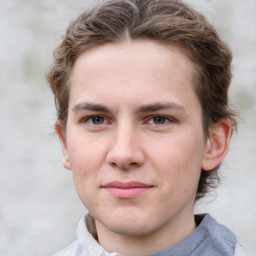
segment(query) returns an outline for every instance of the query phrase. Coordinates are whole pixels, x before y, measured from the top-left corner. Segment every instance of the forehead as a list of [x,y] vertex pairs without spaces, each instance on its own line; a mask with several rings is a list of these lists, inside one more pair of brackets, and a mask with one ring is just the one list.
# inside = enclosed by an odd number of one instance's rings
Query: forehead
[[98,100],[100,96],[102,100],[116,99],[116,101],[126,99],[133,100],[132,104],[136,104],[142,101],[146,104],[153,100],[158,101],[162,98],[163,101],[171,100],[180,101],[184,101],[188,100],[188,95],[194,99],[196,95],[193,88],[194,66],[192,62],[184,53],[181,48],[175,45],[164,45],[156,42],[144,40],[134,41],[118,43],[111,43],[95,47],[82,53],[78,58],[73,68],[71,76],[71,80],[70,103],[81,100],[82,101],[89,99],[93,101]]
[[[91,66],[90,72],[92,71],[95,76],[97,72],[105,71],[108,65],[114,65],[110,68],[116,67],[121,68],[120,64],[126,65],[127,72],[128,74],[129,68],[136,65],[139,71],[143,71],[143,68],[150,68],[153,70],[156,64],[162,68],[171,70],[174,66],[178,65],[182,68],[187,69],[192,74],[194,70],[194,65],[189,56],[190,54],[184,49],[178,45],[174,44],[166,44],[151,40],[146,40],[138,39],[138,40],[113,43],[108,43],[90,48],[82,52],[77,59],[72,70],[71,77],[73,81],[77,71],[87,65],[87,70],[89,70],[89,66]],[[175,59],[175,63],[170,61],[171,59]],[[140,66],[140,64],[144,64],[144,66]]]

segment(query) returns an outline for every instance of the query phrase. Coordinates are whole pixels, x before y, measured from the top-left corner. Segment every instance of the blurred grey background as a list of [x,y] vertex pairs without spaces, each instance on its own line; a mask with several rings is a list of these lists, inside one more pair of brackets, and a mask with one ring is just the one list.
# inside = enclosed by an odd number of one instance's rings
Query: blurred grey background
[[[86,211],[79,200],[72,182],[72,174],[63,168],[62,163],[63,159],[57,138],[54,134],[53,127],[55,119],[55,111],[53,98],[45,80],[45,74],[52,61],[52,51],[60,41],[66,27],[75,17],[94,1],[83,0],[0,0],[0,252],[1,256],[25,255],[37,256],[50,255],[72,242],[75,238],[76,225],[81,217]],[[190,3],[205,14],[229,44],[234,53],[233,70],[234,76],[230,96],[233,103],[239,105],[244,119],[241,123],[238,134],[233,136],[229,154],[221,167],[222,183],[220,188],[209,197],[197,204],[196,212],[209,212],[220,222],[226,225],[236,233],[241,243],[250,251],[256,254],[256,88],[256,0],[189,0]]]

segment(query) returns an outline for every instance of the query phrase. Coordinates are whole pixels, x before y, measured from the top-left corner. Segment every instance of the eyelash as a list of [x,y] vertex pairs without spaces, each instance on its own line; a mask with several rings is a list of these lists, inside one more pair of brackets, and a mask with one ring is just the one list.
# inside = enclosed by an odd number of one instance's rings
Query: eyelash
[[[99,125],[104,125],[107,120],[104,116],[98,115],[91,115],[93,116],[89,116],[87,117],[82,119],[82,123],[89,123],[90,125],[101,126]],[[99,124],[97,124],[93,123],[93,118],[101,118],[103,119],[103,123]]]
[[[167,116],[169,117],[162,115],[156,115],[152,116],[149,118],[147,122],[149,123],[151,119],[153,122],[152,125],[159,126],[163,126],[168,124],[169,123],[174,123],[175,121],[175,119],[171,117]],[[158,123],[158,124],[153,121],[155,119],[158,118],[161,120],[165,122],[161,123]]]
[[[149,117],[148,117],[145,123],[147,123],[151,125],[158,126],[163,126],[168,124],[169,123],[173,123],[177,121],[173,118],[168,116],[169,117],[167,117],[163,115],[154,115]],[[82,119],[81,123],[87,123],[92,126],[101,126],[106,124],[106,122],[108,122],[107,118],[101,115],[93,115]],[[98,124],[95,124],[93,121],[94,118],[98,118],[102,119],[103,122]],[[157,118],[163,121],[163,123],[155,123],[156,119]],[[152,119],[152,123],[150,122]],[[155,118],[155,122],[154,120]]]

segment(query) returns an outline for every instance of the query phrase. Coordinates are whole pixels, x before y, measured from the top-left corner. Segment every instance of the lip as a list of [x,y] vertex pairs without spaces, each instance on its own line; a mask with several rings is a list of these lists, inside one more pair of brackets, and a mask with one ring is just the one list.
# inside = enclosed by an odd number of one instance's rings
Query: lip
[[118,198],[125,199],[129,199],[136,198],[140,196],[146,192],[151,190],[155,186],[148,184],[147,184],[140,182],[135,181],[127,182],[114,181],[114,182],[107,183],[106,185],[101,186],[101,188],[106,190],[111,196]]

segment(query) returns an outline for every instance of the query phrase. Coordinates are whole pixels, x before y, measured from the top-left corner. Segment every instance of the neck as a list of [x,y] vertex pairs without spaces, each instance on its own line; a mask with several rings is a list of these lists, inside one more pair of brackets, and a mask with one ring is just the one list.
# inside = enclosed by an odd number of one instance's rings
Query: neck
[[183,220],[176,220],[163,226],[163,227],[158,230],[154,231],[149,234],[137,236],[132,236],[124,234],[118,234],[109,230],[103,225],[97,221],[95,222],[98,236],[98,241],[101,246],[107,251],[111,253],[115,252],[127,256],[136,256],[147,255],[155,253],[166,249],[176,244],[181,241],[190,234],[191,234],[196,227],[194,217],[193,215],[184,222]]

